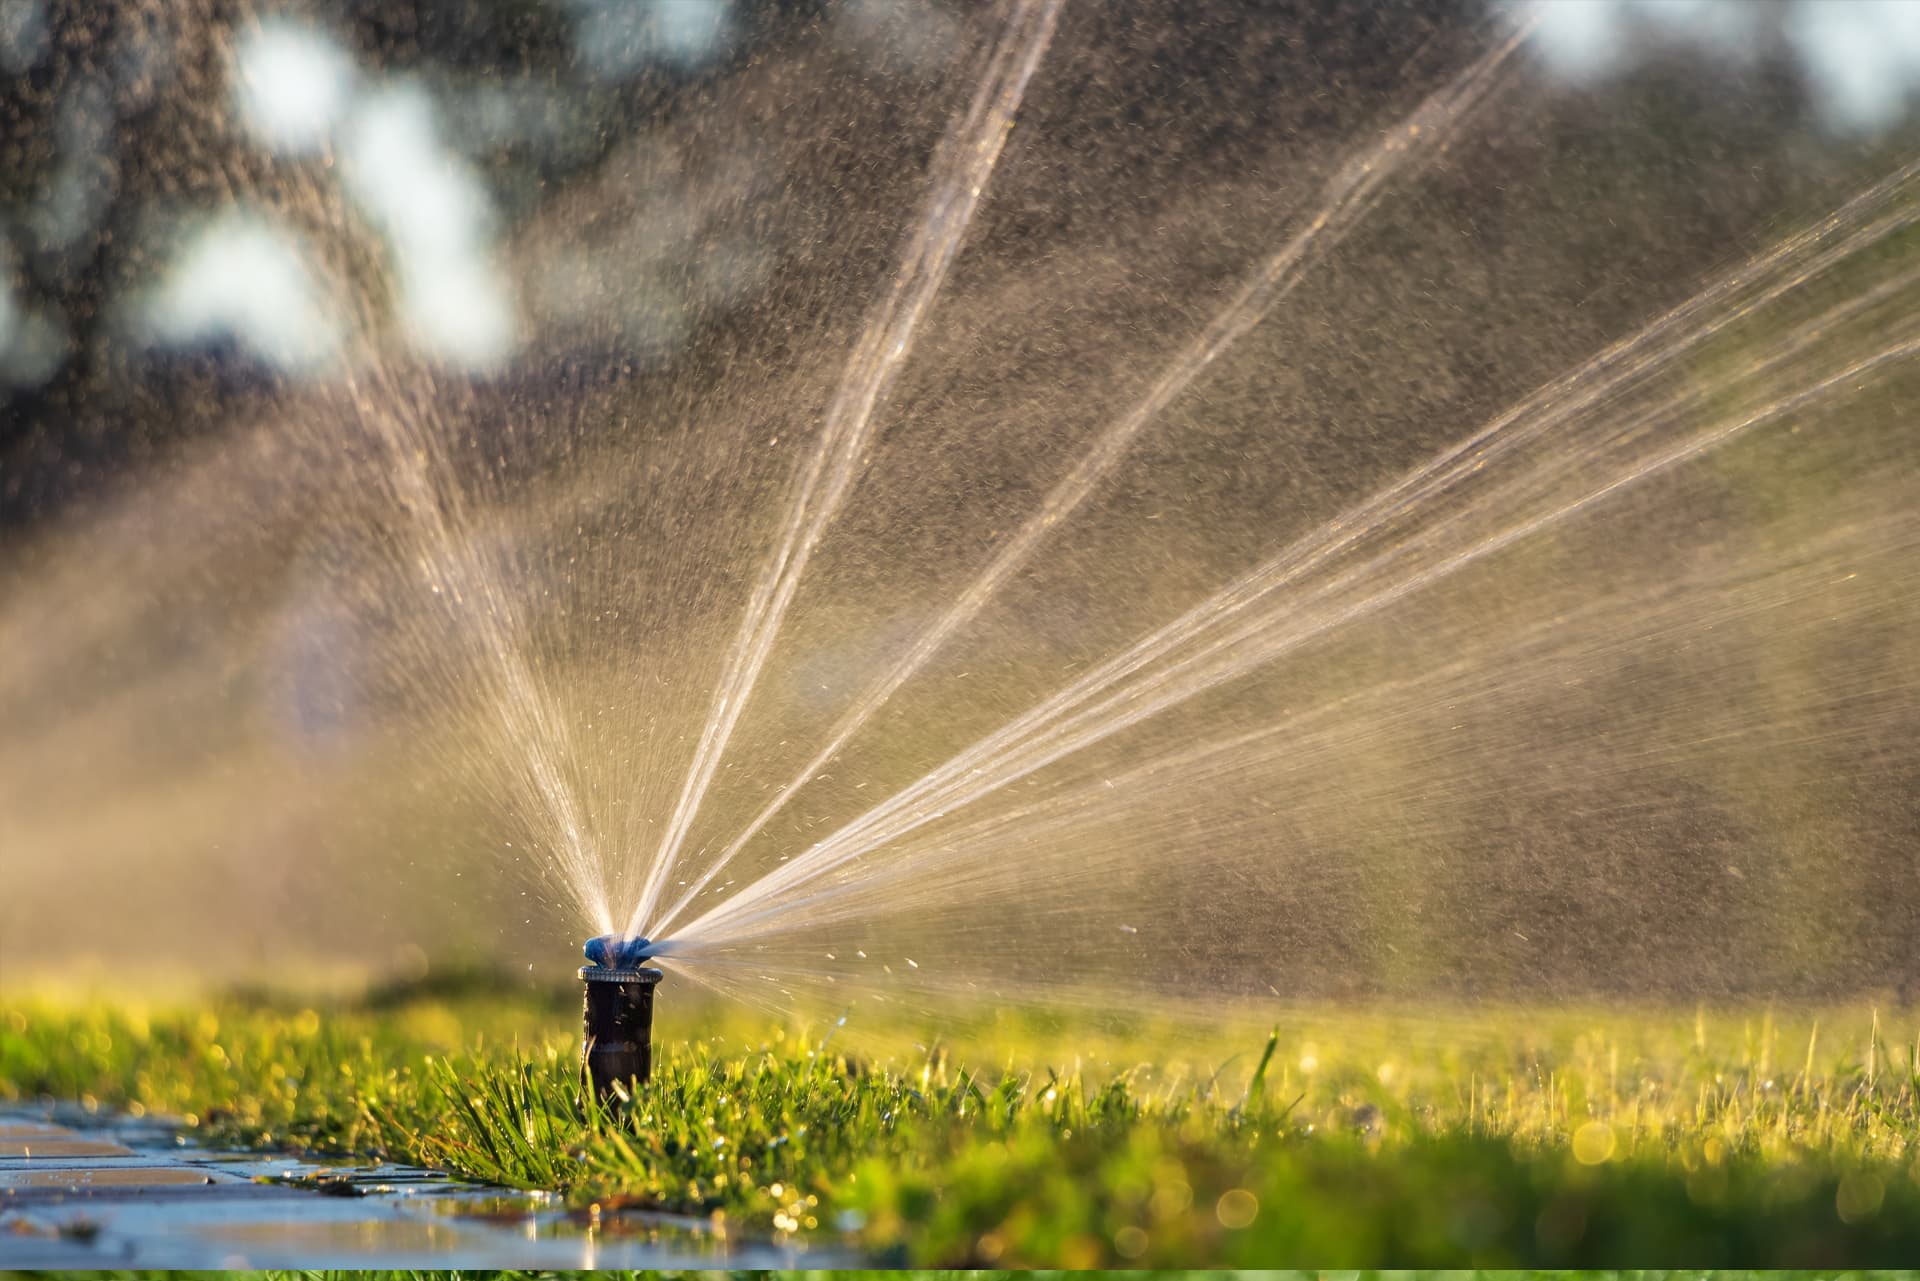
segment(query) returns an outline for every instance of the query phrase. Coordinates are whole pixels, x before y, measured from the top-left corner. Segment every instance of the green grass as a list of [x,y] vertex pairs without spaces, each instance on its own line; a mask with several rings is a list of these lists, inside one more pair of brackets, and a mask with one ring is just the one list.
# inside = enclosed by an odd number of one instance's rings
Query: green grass
[[[244,1278],[262,1281],[356,1281],[367,1276],[397,1281],[569,1281],[581,1273],[519,1270],[464,1270],[457,1273],[417,1270],[367,1271],[150,1271],[124,1270],[78,1274],[121,1281],[196,1281],[200,1278]],[[702,1281],[723,1277],[735,1281],[991,1281],[1014,1276],[1060,1277],[1059,1273],[1017,1273],[1005,1271],[916,1270],[912,1271],[825,1271],[773,1270],[761,1272],[698,1271],[694,1272],[600,1270],[593,1275],[612,1281]],[[1703,1271],[1501,1271],[1486,1281],[1832,1281],[1830,1272],[1717,1270]],[[1479,1281],[1472,1272],[1360,1271],[1336,1273],[1260,1271],[1258,1281]],[[1227,1271],[1088,1270],[1070,1274],[1078,1281],[1250,1281],[1248,1273]],[[1920,1273],[1890,1270],[1849,1272],[1845,1281],[1915,1281]],[[71,1277],[77,1274],[27,1271],[9,1274],[20,1277]]]
[[55,1000],[15,1001],[0,1011],[0,1097],[56,1096],[182,1116],[209,1142],[388,1156],[505,1184],[559,1189],[576,1201],[710,1215],[733,1229],[852,1242],[880,1263],[961,1266],[1241,1265],[1388,1266],[1873,1266],[1920,1260],[1920,1091],[1911,1021],[1851,1010],[1785,1018],[1690,1013],[1292,1013],[1272,1037],[1229,1027],[1139,1026],[1063,1038],[1006,1019],[892,1060],[854,1058],[814,1036],[713,1015],[705,1040],[680,1041],[664,1026],[655,1082],[629,1108],[603,1109],[580,1086],[573,1019],[552,1004],[454,995],[320,1010],[253,999],[168,1010]]
[[[417,1270],[365,1271],[148,1271],[124,1270],[78,1274],[121,1281],[197,1281],[201,1278],[245,1278],[260,1281],[355,1281],[369,1277],[403,1281],[571,1281],[581,1273],[519,1270],[464,1270],[457,1273]],[[988,1281],[1017,1276],[1060,1277],[1060,1273],[936,1270],[890,1271],[632,1271],[600,1270],[592,1275],[612,1281],[708,1281],[722,1277],[740,1281]],[[1721,1270],[1705,1271],[1501,1271],[1485,1281],[1833,1281],[1830,1272]],[[1479,1281],[1474,1272],[1367,1271],[1333,1273],[1272,1271],[1257,1272],[1258,1281]],[[1248,1281],[1248,1273],[1227,1271],[1088,1270],[1071,1274],[1075,1281]],[[1849,1272],[1844,1281],[1915,1281],[1920,1272],[1887,1270]],[[77,1274],[27,1271],[9,1274],[20,1277],[71,1277]]]

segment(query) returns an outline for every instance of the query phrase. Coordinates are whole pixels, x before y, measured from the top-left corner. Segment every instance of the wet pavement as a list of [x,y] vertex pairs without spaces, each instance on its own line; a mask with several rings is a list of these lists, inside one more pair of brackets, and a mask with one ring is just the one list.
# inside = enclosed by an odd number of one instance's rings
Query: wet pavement
[[57,1105],[0,1109],[0,1268],[88,1269],[132,1265],[155,1268],[305,1267],[760,1268],[838,1266],[851,1261],[840,1254],[720,1236],[702,1219],[634,1212],[593,1215],[571,1211],[552,1194],[519,1192],[467,1183],[434,1171],[388,1164],[354,1165],[200,1147],[167,1122]]

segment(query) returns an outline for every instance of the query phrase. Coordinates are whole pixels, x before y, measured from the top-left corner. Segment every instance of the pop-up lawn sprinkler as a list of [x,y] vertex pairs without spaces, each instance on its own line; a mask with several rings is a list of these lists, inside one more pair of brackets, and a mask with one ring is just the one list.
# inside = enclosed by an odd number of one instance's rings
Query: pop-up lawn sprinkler
[[664,977],[663,971],[643,965],[650,956],[649,939],[605,935],[588,940],[583,952],[591,963],[578,971],[585,987],[583,1061],[601,1099],[616,1095],[615,1083],[645,1083],[650,1079],[653,989]]

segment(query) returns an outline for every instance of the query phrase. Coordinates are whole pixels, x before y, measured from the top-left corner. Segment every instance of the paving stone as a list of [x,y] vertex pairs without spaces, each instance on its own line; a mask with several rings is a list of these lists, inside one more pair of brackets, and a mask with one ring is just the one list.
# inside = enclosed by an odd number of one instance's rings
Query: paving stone
[[[223,1168],[211,1162],[199,1160],[190,1149],[148,1154],[138,1152],[125,1156],[105,1157],[81,1155],[77,1156],[42,1156],[38,1154],[28,1158],[0,1158],[0,1171],[91,1169],[134,1169],[171,1167],[187,1165],[202,1166],[210,1170]],[[233,1172],[245,1176],[243,1170]]]
[[[837,1266],[857,1262],[834,1253],[715,1236],[703,1220],[659,1215],[614,1215],[588,1223],[555,1197],[468,1184],[432,1170],[383,1163],[327,1164],[308,1158],[202,1149],[186,1142],[162,1121],[45,1105],[0,1114],[0,1267],[90,1270],[135,1265],[154,1269],[239,1267],[430,1268],[528,1267],[559,1270],[593,1266],[635,1268]],[[322,1195],[312,1181],[326,1174],[345,1178],[355,1195]]]
[[0,1166],[0,1189],[65,1189],[75,1191],[95,1189],[132,1189],[189,1185],[206,1186],[216,1183],[216,1178],[204,1169],[184,1166],[136,1166],[123,1168],[9,1169]]
[[133,1150],[120,1144],[102,1140],[51,1136],[36,1138],[0,1138],[0,1158],[40,1159],[74,1157],[129,1157],[135,1155]]
[[64,1137],[78,1137],[77,1132],[69,1128],[35,1120],[5,1119],[0,1117],[0,1140]]

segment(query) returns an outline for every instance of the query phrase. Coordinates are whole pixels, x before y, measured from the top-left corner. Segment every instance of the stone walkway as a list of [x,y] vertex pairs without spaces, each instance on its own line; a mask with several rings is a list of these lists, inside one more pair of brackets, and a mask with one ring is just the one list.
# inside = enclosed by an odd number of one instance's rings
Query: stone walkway
[[305,1267],[759,1268],[836,1265],[847,1260],[763,1243],[720,1240],[699,1220],[657,1215],[585,1216],[569,1211],[554,1197],[462,1183],[437,1172],[394,1165],[330,1166],[295,1158],[197,1148],[172,1124],[56,1106],[0,1111],[0,1269]]

